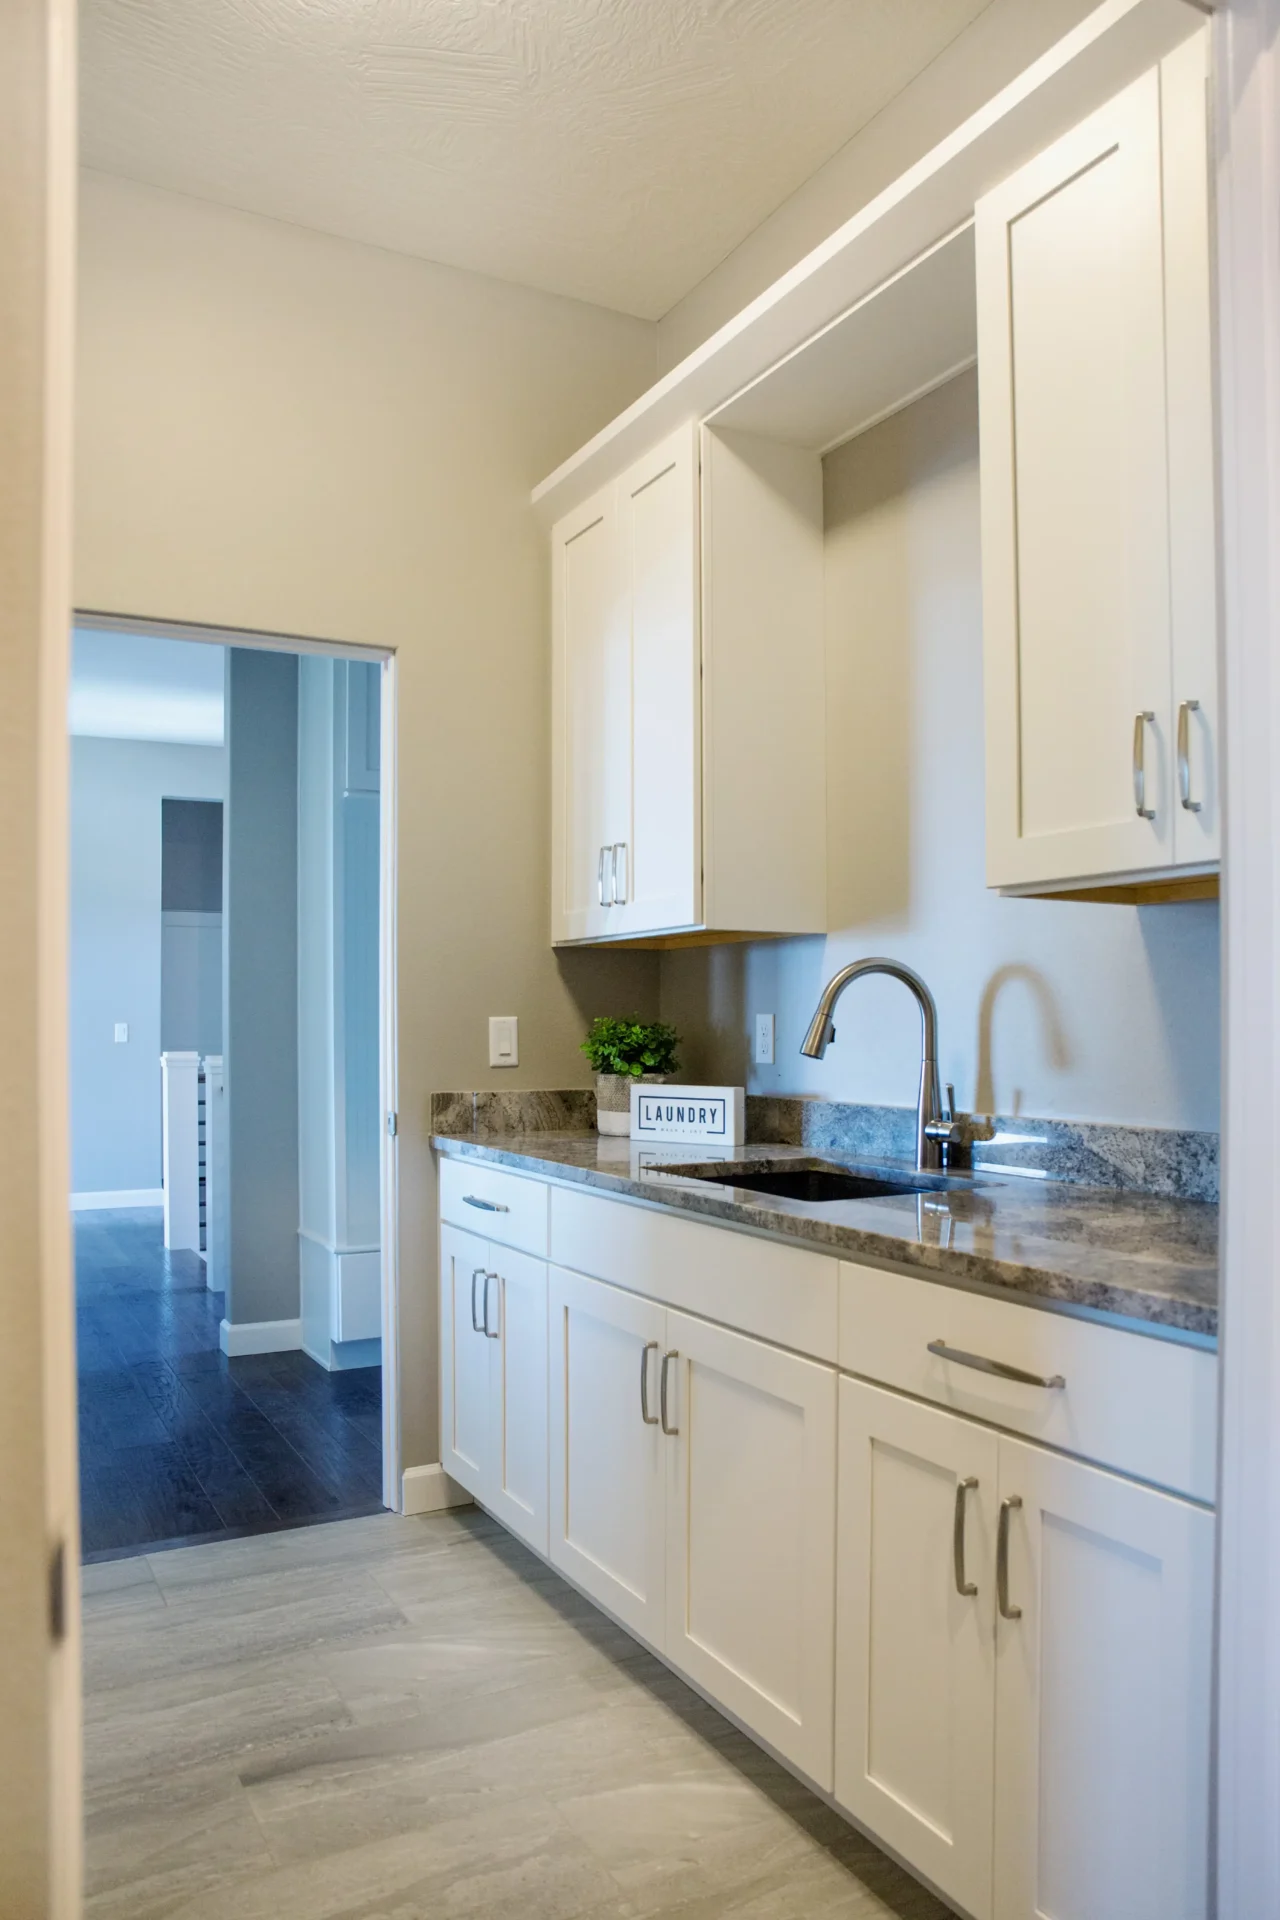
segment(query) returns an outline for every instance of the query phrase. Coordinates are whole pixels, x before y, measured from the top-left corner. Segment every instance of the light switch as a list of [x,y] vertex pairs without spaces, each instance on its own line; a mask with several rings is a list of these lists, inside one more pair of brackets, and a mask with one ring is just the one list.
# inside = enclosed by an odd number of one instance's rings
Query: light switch
[[756,1064],[773,1064],[775,1059],[775,1016],[771,1013],[755,1015],[755,1039],[754,1058]]
[[114,1044],[126,1044],[128,1040],[128,1024],[124,1022],[115,1022],[114,1027]]
[[518,1020],[516,1016],[496,1016],[489,1019],[489,1063],[491,1067],[515,1067],[518,1063]]

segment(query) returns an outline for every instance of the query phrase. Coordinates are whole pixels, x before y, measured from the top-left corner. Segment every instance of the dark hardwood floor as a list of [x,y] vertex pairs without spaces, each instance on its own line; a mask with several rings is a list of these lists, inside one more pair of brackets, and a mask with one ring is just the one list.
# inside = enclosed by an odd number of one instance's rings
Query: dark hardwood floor
[[227,1359],[218,1346],[225,1295],[206,1288],[203,1261],[192,1252],[165,1253],[159,1210],[82,1212],[75,1216],[82,1530],[83,1557],[88,1560],[381,1511],[381,1375],[378,1367],[330,1373],[300,1352]]

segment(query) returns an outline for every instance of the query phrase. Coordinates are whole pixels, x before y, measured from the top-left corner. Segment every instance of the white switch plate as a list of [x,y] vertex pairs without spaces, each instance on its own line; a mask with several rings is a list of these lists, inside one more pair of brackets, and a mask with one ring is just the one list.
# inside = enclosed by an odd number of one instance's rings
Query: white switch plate
[[773,1064],[775,1059],[775,1016],[771,1013],[755,1015],[755,1038],[754,1059],[756,1064]]
[[114,1027],[114,1044],[124,1044],[128,1042],[128,1024],[124,1022],[115,1022]]
[[515,1067],[518,1063],[518,1020],[516,1016],[496,1016],[489,1019],[489,1063],[491,1067]]

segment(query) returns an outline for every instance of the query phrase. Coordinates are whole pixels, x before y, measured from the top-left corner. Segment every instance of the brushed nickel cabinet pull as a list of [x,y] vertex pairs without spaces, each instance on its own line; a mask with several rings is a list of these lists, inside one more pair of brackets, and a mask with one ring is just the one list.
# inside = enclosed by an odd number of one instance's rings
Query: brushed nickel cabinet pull
[[953,1527],[953,1567],[956,1592],[963,1597],[972,1597],[978,1593],[977,1585],[966,1578],[965,1551],[966,1496],[968,1491],[978,1488],[979,1482],[975,1476],[966,1476],[958,1481],[956,1486]]
[[1060,1390],[1066,1387],[1065,1377],[1060,1374],[1049,1376],[1039,1375],[1004,1362],[948,1346],[941,1338],[927,1342],[927,1351],[949,1362],[1020,1383],[1050,1390]]
[[1200,702],[1195,699],[1181,701],[1178,712],[1176,751],[1181,805],[1185,810],[1196,812],[1201,811],[1201,802],[1191,798],[1190,735],[1190,715],[1200,709]]
[[597,875],[598,905],[603,908],[612,903],[606,898],[605,885],[605,875],[606,859],[610,848],[602,845],[599,851]]
[[501,1303],[501,1284],[499,1274],[486,1272],[483,1299],[483,1333],[490,1339],[499,1339],[501,1331],[500,1320],[498,1325],[491,1329],[489,1323],[489,1284],[491,1280],[499,1280],[499,1307]]
[[1150,820],[1155,818],[1155,811],[1146,805],[1145,732],[1146,724],[1154,723],[1155,715],[1152,710],[1143,710],[1135,715],[1133,736],[1132,767],[1135,809],[1139,818]]
[[644,1423],[648,1425],[659,1425],[659,1416],[652,1415],[649,1410],[648,1391],[648,1357],[650,1352],[658,1350],[659,1344],[656,1340],[643,1344],[640,1360],[640,1394],[641,1416]]
[[669,1437],[679,1436],[679,1428],[668,1423],[668,1385],[669,1365],[671,1361],[679,1358],[678,1350],[668,1350],[663,1356],[660,1377],[660,1421],[662,1432]]
[[477,1311],[476,1291],[478,1278],[486,1271],[482,1268],[472,1270],[471,1281],[471,1315],[473,1330],[478,1333],[484,1333],[487,1329],[482,1323]]
[[509,1206],[503,1203],[497,1203],[472,1195],[463,1195],[464,1203],[476,1209],[494,1213],[506,1213],[510,1211]]
[[[627,860],[628,850],[627,843],[615,843],[611,850],[612,859],[611,872],[611,904],[618,905],[627,904],[629,893],[628,864]],[[620,864],[622,873],[621,889],[619,887],[619,868]]]
[[1008,1566],[1010,1517],[1012,1512],[1021,1508],[1023,1503],[1020,1496],[1010,1495],[1001,1502],[998,1527],[996,1575],[997,1581],[997,1601],[1000,1615],[1007,1620],[1016,1620],[1022,1618],[1022,1608],[1009,1602]]

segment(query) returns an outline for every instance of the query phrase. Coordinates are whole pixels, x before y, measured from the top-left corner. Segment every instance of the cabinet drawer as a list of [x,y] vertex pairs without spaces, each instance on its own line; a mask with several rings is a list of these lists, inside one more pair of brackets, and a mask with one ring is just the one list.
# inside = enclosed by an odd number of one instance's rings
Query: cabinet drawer
[[837,1310],[837,1262],[831,1257],[574,1189],[551,1188],[551,1257],[557,1264],[833,1364],[836,1358]]
[[[841,1368],[1203,1501],[1215,1498],[1217,1363],[1213,1352],[962,1291],[937,1282],[841,1263],[839,1361]],[[1011,1380],[932,1352],[931,1342],[1064,1384],[1045,1387]]]
[[439,1166],[440,1218],[492,1240],[527,1252],[545,1256],[547,1249],[548,1188],[541,1182],[486,1165],[443,1157]]

